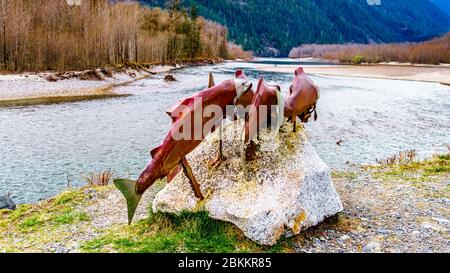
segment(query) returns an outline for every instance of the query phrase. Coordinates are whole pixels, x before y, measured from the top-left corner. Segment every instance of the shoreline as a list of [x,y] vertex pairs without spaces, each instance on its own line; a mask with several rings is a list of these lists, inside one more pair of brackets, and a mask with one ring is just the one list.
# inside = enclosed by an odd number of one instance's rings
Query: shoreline
[[[328,76],[362,78],[414,81],[425,82],[438,83],[449,86],[450,84],[450,66],[429,66],[419,65],[397,64],[355,65],[339,63],[335,65],[303,65],[306,74]],[[286,73],[293,73],[298,66],[296,65],[280,65],[278,66],[268,65],[258,66],[257,69],[265,72]]]
[[153,64],[150,68],[132,64],[128,67],[125,63],[125,68],[107,69],[100,69],[80,71],[53,72],[34,72],[12,73],[0,74],[0,107],[21,106],[67,102],[119,97],[128,96],[128,94],[121,94],[114,92],[114,88],[126,85],[136,81],[142,80],[158,74],[166,73],[186,67],[193,66],[213,65],[213,64],[225,61],[221,59],[206,59],[202,60],[182,60],[176,63],[162,64]]
[[[147,70],[139,69],[125,69],[122,71],[114,71],[107,75],[101,73],[99,69],[95,72],[102,78],[94,79],[89,78],[85,80],[81,79],[81,75],[86,74],[90,71],[67,72],[63,74],[53,72],[25,73],[0,75],[0,107],[19,106],[39,104],[45,104],[72,101],[78,101],[95,99],[128,96],[124,94],[115,93],[113,88],[129,84],[136,81],[144,79],[156,74],[165,73],[185,66],[186,65],[159,65]],[[69,77],[63,78],[68,73]],[[58,80],[57,75],[61,76]]]

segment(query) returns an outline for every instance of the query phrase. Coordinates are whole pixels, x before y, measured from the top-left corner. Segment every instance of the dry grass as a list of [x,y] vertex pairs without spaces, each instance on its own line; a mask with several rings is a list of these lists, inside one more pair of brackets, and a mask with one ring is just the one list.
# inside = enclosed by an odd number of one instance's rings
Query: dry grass
[[401,151],[397,154],[391,155],[384,159],[376,159],[376,163],[382,165],[406,164],[413,163],[417,156],[417,154],[416,150],[412,149],[404,151]]
[[111,170],[109,170],[99,173],[82,174],[82,178],[84,179],[88,186],[105,186],[109,185],[113,174]]

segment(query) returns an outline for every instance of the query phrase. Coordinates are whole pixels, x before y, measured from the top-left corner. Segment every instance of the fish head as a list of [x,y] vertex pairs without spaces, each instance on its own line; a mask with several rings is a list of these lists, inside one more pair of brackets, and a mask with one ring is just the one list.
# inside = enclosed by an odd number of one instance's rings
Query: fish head
[[298,67],[295,71],[295,75],[297,76],[303,74],[304,74],[304,70],[303,67],[299,66],[301,67]]
[[248,80],[248,79],[246,75],[242,69],[237,69],[235,73],[235,78],[239,78],[243,79]]
[[[235,101],[235,105],[242,97],[251,96],[252,96],[253,91],[252,90],[253,85],[252,84],[248,79],[242,78],[236,78],[234,79],[236,94]],[[250,93],[250,94],[247,93],[251,92]]]

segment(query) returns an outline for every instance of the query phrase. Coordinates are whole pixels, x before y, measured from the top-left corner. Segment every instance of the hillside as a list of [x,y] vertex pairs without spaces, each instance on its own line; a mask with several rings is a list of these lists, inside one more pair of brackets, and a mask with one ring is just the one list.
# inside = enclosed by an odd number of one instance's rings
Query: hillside
[[448,0],[429,0],[432,2],[441,9],[449,15],[450,15],[450,1]]
[[[338,0],[334,1],[324,0],[227,0],[221,1],[199,0],[182,0],[183,6],[188,7],[195,5],[199,14],[209,19],[220,22],[228,27],[230,38],[239,44],[243,45],[245,50],[254,50],[257,55],[287,55],[292,47],[302,44],[319,43],[350,43],[420,41],[445,33],[450,29],[450,17],[430,2],[422,0],[409,0],[383,1],[381,6],[369,6],[366,0]],[[166,0],[142,0],[149,5],[163,6]]]

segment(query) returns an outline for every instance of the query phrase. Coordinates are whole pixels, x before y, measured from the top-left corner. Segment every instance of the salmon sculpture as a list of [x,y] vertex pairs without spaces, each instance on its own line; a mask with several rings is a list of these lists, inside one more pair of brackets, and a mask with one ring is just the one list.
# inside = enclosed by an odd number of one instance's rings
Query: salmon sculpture
[[[244,94],[237,100],[235,105],[237,106],[236,108],[235,115],[233,120],[237,120],[238,118],[245,119],[245,111],[242,110],[245,110],[252,103],[254,96],[255,92],[251,88],[249,91]],[[236,72],[235,77],[247,81],[249,81],[243,70],[238,69]]]
[[284,110],[284,114],[293,125],[293,131],[296,132],[296,126],[297,116],[302,122],[307,123],[312,114],[314,113],[314,120],[317,120],[316,104],[320,97],[319,89],[314,83],[304,72],[303,68],[299,67],[295,72],[295,77],[292,84],[290,88],[289,96],[287,97]]
[[[215,130],[225,117],[227,105],[235,105],[241,97],[246,96],[248,92],[251,92],[252,84],[245,79],[238,77],[234,79],[225,81],[215,86],[212,78],[210,76],[210,85],[214,85],[210,88],[199,92],[190,97],[179,102],[168,110],[167,112],[172,118],[173,123],[171,129],[160,146],[151,151],[152,158],[143,172],[137,181],[126,179],[118,179],[114,180],[114,184],[122,193],[127,201],[128,215],[128,222],[131,223],[135,212],[145,191],[157,181],[169,176],[174,172],[178,172],[180,166],[183,170],[193,189],[195,196],[200,199],[204,199],[199,186],[188,162],[185,157],[194,150],[210,132]],[[209,115],[204,114],[204,109],[209,106],[222,109],[222,115]],[[190,137],[180,137],[180,132],[187,133]]]
[[[261,76],[257,86],[256,92],[251,103],[251,107],[244,126],[242,139],[243,143],[241,150],[241,156],[247,160],[253,160],[256,156],[256,148],[253,139],[259,135],[260,128],[271,128],[274,132],[278,133],[279,129],[284,121],[284,99],[281,93],[280,86],[276,85],[269,85],[265,83],[263,76]],[[250,140],[250,144],[246,152],[245,150],[245,146]]]
[[[254,92],[251,87],[248,91],[243,93],[240,97],[235,99],[234,106],[234,111],[231,113],[226,112],[226,117],[231,120],[235,121],[239,119],[245,119],[247,108],[251,103],[254,96]],[[226,159],[223,153],[223,142],[222,138],[223,132],[222,124],[218,124],[219,133],[218,131],[219,137],[219,146],[217,155],[214,160],[210,162],[212,166],[217,166]],[[235,78],[243,80],[248,83],[249,81],[243,70],[239,69],[235,71]],[[209,75],[209,87],[215,86],[215,81],[211,72]]]

